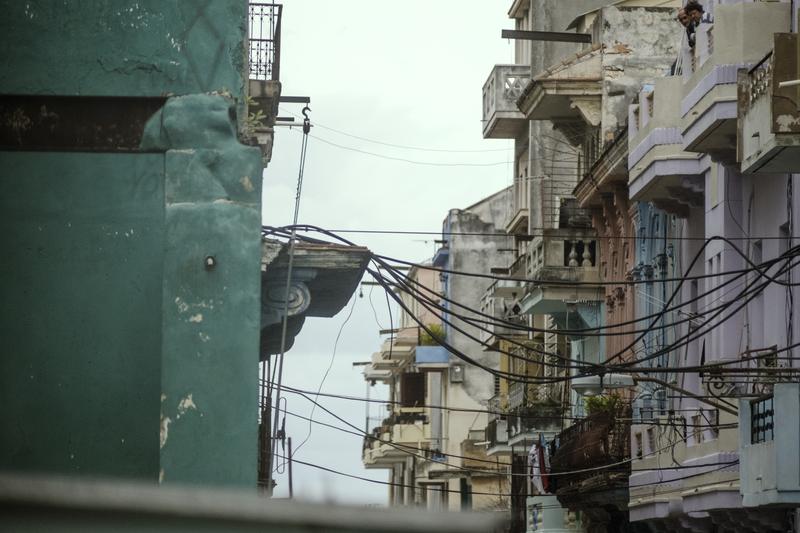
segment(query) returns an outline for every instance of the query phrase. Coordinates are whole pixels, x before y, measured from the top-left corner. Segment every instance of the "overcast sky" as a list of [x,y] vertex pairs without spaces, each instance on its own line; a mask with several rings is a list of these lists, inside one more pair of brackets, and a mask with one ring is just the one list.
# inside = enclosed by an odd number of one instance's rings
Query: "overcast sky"
[[[281,77],[284,95],[311,96],[312,121],[317,124],[309,141],[299,221],[332,229],[373,229],[439,231],[448,209],[465,207],[511,183],[511,142],[482,139],[481,109],[482,87],[494,63],[513,63],[513,45],[499,37],[501,28],[513,27],[505,15],[510,2],[478,0],[408,0],[401,2],[374,0],[285,0],[282,26]],[[335,339],[352,307],[352,317],[344,326],[323,392],[364,396],[367,390],[359,368],[353,368],[352,362],[367,360],[382,342],[377,329],[389,327],[385,298],[379,288],[364,287],[364,298],[355,297],[339,315],[330,319],[309,319],[285,360],[284,384],[301,389],[316,391],[332,359]],[[281,127],[276,134],[273,158],[264,176],[263,223],[280,226],[292,222],[302,132]],[[297,459],[352,474],[384,481],[389,478],[385,470],[365,470],[361,463],[361,437],[314,425],[309,439],[296,454]],[[387,504],[388,487],[342,477],[305,466],[294,465],[295,497],[359,504]],[[346,235],[377,253],[414,261],[431,258],[435,236]],[[320,397],[319,403],[362,429],[365,421],[364,403]],[[287,430],[296,448],[308,433],[308,422],[288,415]],[[466,154],[394,148],[350,137],[333,130],[385,143],[442,150],[472,150]],[[301,397],[287,394],[289,411],[308,417],[312,405]],[[288,495],[287,474],[278,474],[276,497]],[[280,115],[299,114],[302,105],[282,104]],[[312,418],[342,427],[340,422],[317,410]],[[423,165],[372,156],[354,150],[377,153],[386,157],[438,164]],[[369,393],[385,399],[385,387],[375,386]],[[373,406],[372,416],[382,418],[386,413]],[[455,163],[474,166],[441,166]]]

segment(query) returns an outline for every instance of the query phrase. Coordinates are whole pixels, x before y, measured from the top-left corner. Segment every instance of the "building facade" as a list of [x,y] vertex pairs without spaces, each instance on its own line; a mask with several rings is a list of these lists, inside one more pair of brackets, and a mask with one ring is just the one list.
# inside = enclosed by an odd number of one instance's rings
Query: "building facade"
[[[574,32],[587,40],[559,57],[549,57],[518,35],[517,57],[545,62],[527,69],[498,65],[484,87],[485,138],[516,138],[515,191],[507,232],[517,238],[517,258],[487,292],[484,306],[510,326],[487,339],[520,381],[504,383],[492,403],[505,412],[486,427],[491,452],[517,458],[519,472],[529,472],[528,448],[542,437],[551,444],[549,491],[561,505],[556,526],[515,493],[542,489],[512,481],[512,531],[560,531],[567,527],[592,531],[784,531],[795,527],[794,455],[780,444],[794,437],[796,414],[786,428],[774,421],[797,401],[791,347],[799,326],[794,316],[791,258],[797,197],[794,173],[800,160],[793,150],[797,69],[796,8],[789,2],[705,1],[706,17],[695,27],[693,46],[676,18],[681,2],[605,2],[577,13],[569,26],[537,26],[522,18],[516,29]],[[530,440],[517,441],[518,396],[561,386],[561,419],[554,432],[542,421],[553,407],[532,403],[526,416],[535,423]],[[591,375],[601,384],[603,377],[586,364],[579,370],[558,369],[558,357],[566,354],[572,365],[583,362],[604,364],[605,397],[616,396],[614,412],[592,413],[583,393]],[[565,271],[590,277],[559,278],[536,268],[539,248],[562,251]],[[559,139],[558,169],[541,165],[548,151],[543,144]],[[574,380],[554,386],[524,383],[526,377],[571,376]],[[504,101],[495,89],[505,71]],[[525,363],[515,363],[514,349],[524,354]],[[511,15],[525,12],[516,1]],[[598,450],[591,445],[599,437],[605,444]],[[550,12],[533,9],[531,17]]]
[[[507,238],[501,234],[511,190],[505,189],[467,208],[450,210],[444,222],[442,244],[431,263],[416,266],[407,274],[412,284],[434,300],[423,305],[413,291],[397,289],[402,304],[398,327],[365,369],[365,380],[389,384],[392,413],[364,438],[363,462],[367,468],[387,468],[391,470],[390,502],[394,505],[420,505],[430,509],[495,511],[507,508],[507,466],[487,456],[484,440],[486,421],[486,401],[495,390],[495,378],[483,368],[497,369],[499,365],[496,354],[484,351],[480,343],[481,329],[469,321],[479,319],[480,298],[491,281],[458,275],[452,272],[485,272],[498,254],[505,254]],[[485,368],[465,363],[464,357]]]

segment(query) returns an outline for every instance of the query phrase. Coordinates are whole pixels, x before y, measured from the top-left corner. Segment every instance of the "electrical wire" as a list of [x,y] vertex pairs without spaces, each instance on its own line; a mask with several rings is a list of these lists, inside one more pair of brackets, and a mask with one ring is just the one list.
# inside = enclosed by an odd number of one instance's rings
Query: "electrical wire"
[[[430,458],[422,456],[414,452],[425,451],[429,451],[427,449],[395,443],[380,438],[362,431],[356,426],[352,424],[322,405],[317,401],[304,394],[299,394],[304,398],[350,428],[355,433],[367,439],[385,444],[402,452],[427,460]],[[637,459],[633,457],[616,462],[600,466],[561,472],[556,472],[547,475],[555,477],[579,474],[583,473],[600,471],[630,463]],[[479,458],[446,453],[438,451],[438,455],[459,459],[466,459],[475,462],[483,462],[495,465],[512,466],[512,463],[500,463],[496,461],[487,460]],[[437,463],[452,467],[461,471],[471,471],[481,473],[486,473],[482,470],[470,469],[465,469],[456,465],[436,461]],[[672,444],[656,451],[655,449],[654,454],[668,449]],[[649,468],[641,471],[649,471],[653,469]]]
[[[452,407],[437,405],[422,404],[415,407],[427,409],[436,409],[444,411],[483,414],[502,416],[514,416],[513,414],[505,411],[487,409],[465,408]],[[339,399],[343,400],[382,404],[387,405],[403,406],[402,402],[390,400],[383,400],[328,393],[320,393],[319,396]],[[529,417],[520,416],[522,418],[534,418],[544,420],[560,420],[564,419],[573,421],[585,419],[582,417],[540,415]],[[738,427],[738,423],[710,424],[687,424],[687,427],[718,428],[726,429]],[[299,395],[301,394],[316,395],[315,391],[305,390],[287,386],[284,386],[285,391]],[[647,425],[665,425],[656,420],[647,421]],[[617,417],[617,420],[626,421],[637,421],[632,418]],[[687,411],[695,412],[695,409],[687,409]]]
[[[340,134],[341,135],[368,142],[375,144],[409,150],[428,152],[461,153],[465,153],[504,152],[513,150],[513,148],[485,149],[474,149],[470,150],[458,149],[442,149],[423,147],[418,147],[385,142],[356,135],[337,129],[325,125],[315,121],[313,126]],[[302,118],[298,114],[282,109],[281,112],[286,112],[298,118]]]
[[[411,485],[388,481],[383,481],[347,473],[313,463],[292,459],[296,463],[321,470],[341,476],[377,484],[402,488],[408,488],[416,490],[424,490],[424,488],[416,485]],[[670,483],[684,480],[721,471],[736,465],[740,462],[736,460],[730,463],[715,469],[670,479]],[[472,495],[511,497],[516,495],[512,493],[499,493],[480,491],[471,491]],[[659,480],[658,482],[644,483],[633,485],[628,484],[627,488],[636,488],[657,485],[663,483]],[[582,491],[582,494],[587,494],[599,492],[604,492],[608,489],[594,489]],[[460,494],[461,490],[446,489],[442,488],[437,490],[441,492],[454,493]],[[561,508],[561,505],[552,505],[551,508]]]
[[[340,338],[345,327],[352,316],[357,299],[354,297],[348,313],[345,319],[341,324],[334,342],[332,353],[328,366],[322,378],[315,394],[316,397],[318,398],[331,369],[334,363]],[[295,455],[311,437],[312,429],[312,425],[311,423],[316,405],[315,403],[312,408],[309,420],[309,426],[307,434],[304,439],[293,452]]]
[[[512,378],[512,379],[516,378],[517,381],[522,381],[531,382],[533,381],[527,379],[528,376],[512,375],[507,373],[508,377]],[[651,359],[664,353],[668,353],[670,349],[680,345],[679,343],[672,346],[672,348],[661,350],[650,357]],[[354,245],[351,242],[341,238],[334,235],[330,235],[336,238],[347,244]],[[565,377],[555,380],[550,380],[550,382],[558,382],[565,381],[569,379],[569,377]],[[317,230],[325,234],[328,234],[332,233],[317,227]],[[663,310],[661,313],[657,313],[656,316],[660,318],[664,314]],[[276,231],[276,228],[264,228],[268,231]],[[673,298],[677,292],[681,287],[677,287],[673,293]],[[497,372],[492,369],[487,370],[498,376]],[[413,315],[412,314],[409,309],[405,309],[409,315]],[[726,308],[730,303],[720,309],[720,312]],[[428,328],[423,324],[419,325],[424,329]],[[520,357],[514,354],[509,354],[513,357]],[[399,305],[404,306],[404,304],[398,301]],[[577,362],[585,364],[582,360]],[[738,251],[738,249],[731,243],[734,248]],[[775,279],[770,277],[769,279],[775,281]],[[541,384],[542,380],[536,380]],[[385,289],[389,290],[384,284]],[[691,264],[689,271],[693,266]],[[758,267],[759,266],[755,266],[757,271]],[[501,378],[505,376],[500,375]],[[698,255],[694,258],[697,259]],[[718,239],[726,240],[722,238]],[[645,369],[648,370],[653,370],[651,369]],[[739,251],[740,255],[742,253]],[[427,332],[430,334],[430,331]],[[729,315],[729,317],[733,315]],[[458,354],[455,355],[459,356]]]

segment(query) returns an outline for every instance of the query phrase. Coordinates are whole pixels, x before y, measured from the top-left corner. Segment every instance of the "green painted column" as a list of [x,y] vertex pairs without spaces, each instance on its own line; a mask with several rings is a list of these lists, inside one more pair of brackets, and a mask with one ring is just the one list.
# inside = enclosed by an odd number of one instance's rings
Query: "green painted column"
[[255,486],[257,471],[257,377],[260,324],[260,221],[261,171],[260,150],[240,144],[237,139],[233,101],[219,96],[193,95],[170,99],[159,114],[153,117],[146,128],[143,149],[165,149],[165,247],[162,304],[160,463],[159,478],[162,482],[200,483]]

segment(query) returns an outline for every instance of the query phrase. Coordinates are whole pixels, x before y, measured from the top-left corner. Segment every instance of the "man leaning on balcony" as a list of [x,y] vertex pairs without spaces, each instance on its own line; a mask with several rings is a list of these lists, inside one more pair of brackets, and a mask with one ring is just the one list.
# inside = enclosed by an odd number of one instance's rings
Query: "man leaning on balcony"
[[695,44],[696,30],[699,24],[708,23],[713,23],[713,16],[705,11],[702,5],[696,0],[690,0],[678,14],[678,19],[681,23],[686,28],[687,38],[690,47],[694,48]]

